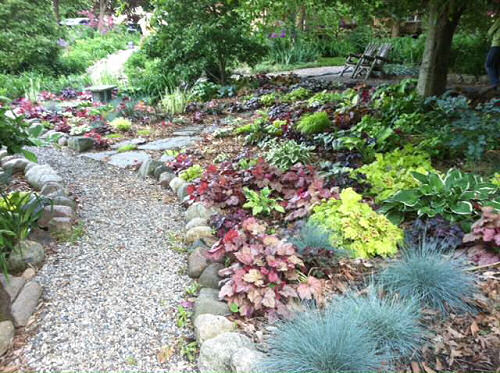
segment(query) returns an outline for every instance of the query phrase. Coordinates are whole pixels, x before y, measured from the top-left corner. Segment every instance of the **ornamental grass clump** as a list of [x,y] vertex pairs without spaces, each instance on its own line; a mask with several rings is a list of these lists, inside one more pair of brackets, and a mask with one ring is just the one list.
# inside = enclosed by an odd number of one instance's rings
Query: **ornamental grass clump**
[[311,222],[320,225],[330,233],[330,240],[332,245],[350,252],[357,258],[367,258],[376,255],[385,257],[397,254],[398,246],[403,240],[403,231],[393,224],[383,215],[377,213],[367,204],[361,201],[362,197],[351,188],[346,188],[341,192],[339,200],[333,198],[315,207],[314,212],[311,216]]
[[334,301],[329,307],[327,312],[339,313],[349,315],[357,315],[354,319],[360,323],[358,326],[368,331],[372,338],[376,340],[378,348],[385,351],[396,358],[407,358],[417,355],[423,341],[423,330],[420,325],[419,320],[419,308],[417,302],[399,300],[395,297],[391,295],[382,297],[378,294],[380,289],[370,286],[366,296],[362,296],[352,293]]
[[132,126],[132,124],[129,120],[122,117],[119,117],[114,119],[114,120],[110,122],[110,126],[114,129],[121,132],[126,132],[130,130]]
[[443,251],[441,241],[433,239],[422,239],[419,247],[407,247],[403,252],[402,259],[393,263],[381,273],[380,280],[384,289],[405,299],[416,301],[426,307],[438,310],[443,314],[468,312],[475,310],[469,303],[474,294],[475,288],[473,275],[465,270],[463,261],[443,255]]
[[277,329],[268,341],[269,353],[259,364],[255,371],[270,373],[275,372],[316,373],[360,372],[374,372],[382,368],[385,363],[391,360],[391,356],[377,347],[377,341],[366,328],[360,325],[359,314],[329,312],[325,313],[313,309],[296,315],[293,319],[278,324]]
[[308,135],[317,134],[323,132],[331,126],[331,122],[326,112],[319,112],[307,115],[306,115],[301,118],[297,124],[296,128],[301,134]]

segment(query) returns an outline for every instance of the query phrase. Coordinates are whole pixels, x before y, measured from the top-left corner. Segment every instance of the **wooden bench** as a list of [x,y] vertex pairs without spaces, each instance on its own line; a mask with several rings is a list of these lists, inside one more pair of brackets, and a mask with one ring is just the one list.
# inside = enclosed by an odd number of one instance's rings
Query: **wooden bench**
[[99,86],[94,86],[86,88],[86,90],[90,91],[92,95],[92,101],[95,102],[107,103],[111,101],[112,97],[112,91],[117,87],[113,85],[101,85]]

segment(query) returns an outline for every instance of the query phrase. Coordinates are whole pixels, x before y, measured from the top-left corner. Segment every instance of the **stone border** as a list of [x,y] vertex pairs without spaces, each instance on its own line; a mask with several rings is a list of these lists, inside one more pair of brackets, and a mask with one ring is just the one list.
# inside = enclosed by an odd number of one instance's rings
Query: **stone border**
[[[41,267],[45,258],[45,250],[39,242],[25,240],[19,243],[21,248],[19,252],[13,251],[9,257],[8,264],[10,270],[14,272],[23,272],[21,277],[9,276],[8,280],[0,273],[0,283],[10,299],[10,313],[13,319],[0,322],[0,356],[7,352],[13,342],[16,328],[26,326],[37,307],[42,293],[42,286],[32,278],[36,275],[35,269]],[[37,224],[42,228],[46,228],[50,233],[61,234],[71,234],[75,216],[76,204],[61,184],[62,179],[49,165],[40,165],[25,158],[21,154],[9,155],[6,150],[0,150],[0,175],[6,172],[18,173],[22,172],[30,185],[43,196],[51,201],[53,205],[45,207]]]
[[[185,240],[190,246],[190,254],[188,258],[188,274],[191,278],[196,279],[202,287],[194,304],[193,319],[194,331],[200,350],[198,362],[198,367],[201,373],[216,372],[254,373],[256,364],[263,357],[263,353],[257,350],[253,342],[248,337],[237,331],[237,325],[225,317],[231,314],[227,303],[218,298],[221,278],[217,272],[224,268],[223,264],[209,260],[205,255],[210,248],[217,240],[208,224],[210,217],[218,211],[199,202],[195,202],[185,212],[186,229]],[[188,198],[187,190],[189,183],[178,177],[162,162],[148,160],[142,164],[138,171],[139,176],[144,178],[150,176],[155,177],[162,188],[171,189],[181,203],[185,202]]]

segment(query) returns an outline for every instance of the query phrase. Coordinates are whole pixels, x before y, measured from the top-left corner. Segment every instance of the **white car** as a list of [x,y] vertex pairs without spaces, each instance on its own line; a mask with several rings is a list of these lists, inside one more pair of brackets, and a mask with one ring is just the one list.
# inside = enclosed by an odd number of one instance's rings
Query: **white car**
[[82,17],[80,18],[68,18],[60,21],[60,25],[69,26],[88,25],[90,21],[90,19],[88,18]]

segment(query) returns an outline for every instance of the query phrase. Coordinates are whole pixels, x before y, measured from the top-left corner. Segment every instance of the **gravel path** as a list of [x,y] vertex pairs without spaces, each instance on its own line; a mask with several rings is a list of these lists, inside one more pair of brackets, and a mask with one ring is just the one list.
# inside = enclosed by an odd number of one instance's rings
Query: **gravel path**
[[80,200],[79,217],[86,233],[74,244],[60,244],[55,254],[51,255],[37,277],[44,289],[44,306],[33,336],[29,339],[24,351],[26,363],[34,371],[190,371],[194,367],[175,353],[167,362],[160,365],[157,354],[175,345],[187,331],[177,328],[175,310],[189,282],[184,270],[186,263],[184,255],[170,249],[182,245],[172,237],[182,231],[182,209],[176,204],[163,204],[161,193],[153,181],[138,179],[134,173],[85,158],[49,148],[37,149],[40,164],[50,164],[63,178],[66,185]]

